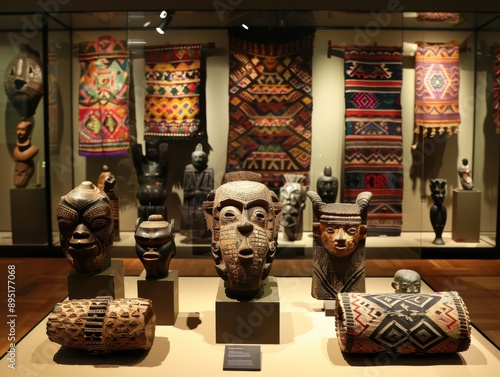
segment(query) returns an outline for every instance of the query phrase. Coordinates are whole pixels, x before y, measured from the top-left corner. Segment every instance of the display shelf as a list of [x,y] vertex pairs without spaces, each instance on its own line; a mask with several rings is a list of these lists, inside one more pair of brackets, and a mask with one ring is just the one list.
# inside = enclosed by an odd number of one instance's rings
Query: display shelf
[[[154,344],[149,352],[138,351],[92,356],[86,352],[68,349],[49,341],[45,333],[46,319],[42,320],[16,347],[16,370],[8,368],[9,361],[7,356],[0,361],[4,376],[13,376],[35,374],[39,376],[51,376],[70,375],[74,377],[91,375],[95,377],[119,374],[126,377],[146,373],[149,377],[170,375],[197,376],[229,376],[238,372],[223,371],[223,360],[225,345],[215,343],[215,301],[220,278],[180,277],[179,282],[179,315],[173,326],[157,326]],[[322,310],[323,302],[316,300],[310,295],[311,278],[276,278],[280,288],[281,321],[280,344],[272,345],[262,345],[262,369],[258,374],[264,376],[286,375],[293,376],[304,376],[309,374],[344,376],[367,376],[406,377],[421,376],[424,366],[433,366],[424,370],[428,377],[448,375],[458,376],[492,376],[497,374],[500,367],[500,351],[473,327],[470,350],[458,354],[424,355],[345,355],[341,353],[336,339],[334,318],[326,316]],[[390,283],[393,278],[367,278],[367,292],[393,292]],[[125,277],[125,291],[127,297],[136,297],[136,277]],[[421,291],[425,293],[432,292],[428,285],[423,284]]]

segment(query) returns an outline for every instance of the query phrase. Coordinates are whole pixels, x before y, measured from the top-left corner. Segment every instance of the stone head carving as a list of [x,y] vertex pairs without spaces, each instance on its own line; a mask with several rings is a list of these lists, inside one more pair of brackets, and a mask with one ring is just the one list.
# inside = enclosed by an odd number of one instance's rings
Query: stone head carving
[[39,53],[31,48],[29,45],[21,45],[21,50],[9,63],[5,70],[4,83],[4,88],[9,99],[19,114],[23,117],[30,117],[35,114],[36,108],[43,94],[43,83],[42,64]]
[[348,255],[356,250],[360,242],[365,240],[367,231],[366,218],[369,201],[371,200],[372,194],[368,192],[360,193],[355,204],[345,203],[332,203],[328,204],[323,202],[317,193],[310,191],[307,194],[313,204],[313,210],[318,221],[313,224],[313,233],[315,237],[320,237],[323,245],[326,250],[333,255],[340,257]]
[[363,192],[359,194],[355,203],[324,203],[319,195],[310,190],[307,194],[312,201],[314,217],[313,230],[313,265],[312,296],[318,299],[329,300],[334,300],[339,292],[365,292],[365,242],[367,231],[366,221],[369,203],[372,197],[371,192]]
[[208,165],[208,161],[207,154],[203,151],[203,147],[201,143],[198,143],[196,147],[191,156],[192,164],[195,169],[199,171],[202,171],[206,169]]
[[320,197],[324,203],[335,203],[338,191],[338,179],[332,176],[332,170],[330,166],[325,166],[323,175],[320,176],[317,180],[317,192]]
[[216,269],[220,277],[225,281],[228,294],[240,298],[248,298],[256,295],[260,289],[262,282],[269,274],[276,249],[282,206],[275,194],[260,182],[260,174],[249,172],[234,172],[225,174],[225,183],[209,194],[204,204],[205,217],[208,228],[212,231],[212,242],[211,247]]
[[474,186],[472,178],[472,172],[468,161],[466,158],[462,159],[462,165],[458,168],[458,173],[462,187],[465,190],[473,190]]
[[442,179],[439,178],[435,179],[431,179],[430,182],[431,196],[434,201],[434,203],[438,205],[443,204],[445,199],[446,193],[446,183],[447,183],[446,179]]
[[394,280],[391,284],[395,291],[395,293],[420,293],[421,282],[421,278],[419,274],[415,271],[406,269],[401,269],[396,272],[394,276]]
[[176,255],[176,247],[174,237],[174,227],[175,223],[173,219],[169,222],[165,221],[162,215],[150,215],[147,221],[143,221],[139,217],[136,223],[135,234],[136,248],[136,252],[146,271],[146,278],[151,279],[158,279],[168,276],[169,270],[169,266],[171,259]]
[[61,246],[66,257],[77,273],[84,275],[90,275],[108,267],[110,263],[110,248],[113,242],[113,220],[111,203],[106,194],[95,186],[89,181],[85,181],[61,198],[57,208],[56,214],[60,235]]
[[302,184],[306,177],[298,174],[285,174],[285,184],[280,189],[280,201],[283,205],[283,209],[281,221],[281,225],[283,230],[283,235],[286,240],[293,241],[302,239],[303,227],[303,212],[305,205],[307,187]]

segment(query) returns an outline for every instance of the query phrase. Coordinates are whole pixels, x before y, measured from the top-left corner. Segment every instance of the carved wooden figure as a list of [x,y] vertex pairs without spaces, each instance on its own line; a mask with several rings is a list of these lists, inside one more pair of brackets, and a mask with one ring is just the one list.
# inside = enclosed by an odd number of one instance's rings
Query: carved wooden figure
[[458,173],[462,187],[465,190],[473,190],[474,186],[472,178],[472,173],[471,169],[469,165],[468,159],[464,158],[463,160],[462,158],[462,165],[459,166]]
[[136,223],[135,233],[136,249],[137,255],[146,269],[146,279],[159,279],[168,276],[169,270],[169,266],[171,259],[176,255],[176,247],[174,237],[174,225],[175,223],[173,219],[169,222],[165,221],[161,215],[150,215],[147,221],[143,221],[139,217]]
[[430,210],[430,218],[433,229],[435,233],[435,238],[432,243],[438,245],[444,245],[444,241],[442,238],[442,234],[446,223],[447,217],[447,212],[446,208],[443,204],[445,199],[446,193],[446,179],[431,179],[430,187],[431,191],[431,196],[434,202],[434,203]]
[[208,228],[212,231],[212,241],[211,248],[216,270],[221,278],[225,281],[227,295],[238,298],[245,298],[254,297],[260,290],[262,282],[269,274],[276,251],[278,234],[282,208],[277,196],[260,181],[260,174],[249,172],[234,172],[225,174],[225,183],[211,193],[204,204],[205,216]]
[[57,304],[48,318],[46,326],[46,332],[50,340],[61,345],[73,348],[86,350],[92,353],[101,354],[118,351],[142,349],[148,350],[152,347],[155,336],[156,317],[150,300],[139,298],[113,299],[107,296],[101,296],[92,299],[72,300],[65,301]]
[[283,205],[281,224],[284,239],[290,241],[301,240],[303,235],[303,213],[306,203],[307,186],[302,184],[306,177],[299,174],[285,174],[285,184],[280,189],[280,200]]
[[207,230],[203,209],[203,203],[206,199],[208,194],[214,189],[214,169],[207,166],[207,155],[203,150],[202,144],[200,142],[192,154],[192,163],[186,166],[184,172],[184,179],[183,184],[184,190],[183,213],[183,220],[182,229],[195,238],[200,238],[209,237],[210,233]]
[[108,268],[111,263],[110,248],[113,243],[113,220],[111,203],[105,192],[100,190],[89,181],[85,181],[61,198],[56,211],[57,222],[59,227],[61,247],[66,257],[77,273],[84,275],[90,275]]
[[39,150],[37,146],[31,144],[31,135],[33,128],[33,122],[24,119],[17,125],[16,132],[17,139],[16,146],[13,151],[13,157],[16,161],[14,176],[14,185],[18,188],[23,188],[27,186],[35,171],[35,165],[33,159],[38,153]]
[[[119,206],[119,202],[118,197],[115,190],[116,186],[116,179],[113,174],[109,171],[109,167],[107,165],[103,165],[103,172],[99,175],[97,185],[98,189],[103,190],[107,195],[111,202],[113,214],[113,224],[114,222],[113,231],[113,241],[120,241],[120,229]],[[109,181],[108,184],[104,185],[106,181]]]
[[367,230],[366,222],[368,206],[373,194],[369,192],[363,192],[359,194],[355,204],[341,203],[324,203],[316,192],[310,191],[306,194],[312,201],[315,220],[313,224],[313,265],[312,296],[318,299],[329,300],[334,300],[339,292],[365,292],[365,242]]

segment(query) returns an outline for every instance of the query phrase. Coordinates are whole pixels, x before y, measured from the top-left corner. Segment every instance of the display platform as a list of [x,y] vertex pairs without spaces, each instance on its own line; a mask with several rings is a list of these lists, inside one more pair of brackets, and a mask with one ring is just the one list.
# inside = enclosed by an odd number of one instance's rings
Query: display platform
[[[48,377],[69,375],[73,377],[128,376],[146,375],[150,377],[179,376],[230,376],[250,372],[233,371],[223,371],[223,364],[225,345],[216,343],[215,324],[215,301],[220,278],[203,277],[180,277],[179,282],[179,314],[174,326],[157,326],[154,344],[149,352],[135,351],[93,356],[86,352],[69,349],[49,341],[45,333],[46,318],[15,346],[16,370],[9,368],[8,355],[0,361],[1,376],[29,376]],[[277,278],[280,289],[280,345],[261,345],[262,369],[255,375],[276,377],[278,375],[297,376],[313,375],[343,377],[361,376],[408,377],[421,377],[424,372],[427,377],[497,376],[500,369],[500,351],[474,328],[470,349],[463,353],[443,355],[404,355],[392,354],[366,355],[342,355],[336,338],[334,317],[325,316],[322,310],[323,302],[310,296],[311,278]],[[393,278],[367,278],[366,282],[367,292],[392,292],[391,284]],[[132,298],[136,295],[137,277],[125,277],[125,295]],[[429,287],[423,283],[421,292],[432,292]]]

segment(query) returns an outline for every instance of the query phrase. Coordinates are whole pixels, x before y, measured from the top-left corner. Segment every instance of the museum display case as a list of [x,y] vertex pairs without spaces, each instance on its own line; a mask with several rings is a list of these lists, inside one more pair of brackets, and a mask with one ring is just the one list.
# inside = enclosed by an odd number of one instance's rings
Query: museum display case
[[[104,169],[116,178],[114,193],[118,200],[119,231],[111,250],[112,256],[135,256],[134,234],[142,190],[133,149],[147,158],[147,141],[156,136],[164,143],[165,168],[161,171],[165,196],[163,219],[176,223],[177,257],[210,257],[210,235],[195,237],[181,228],[185,222],[185,169],[192,161],[193,150],[205,151],[215,188],[219,187],[227,170],[261,170],[277,194],[285,173],[302,173],[308,190],[319,191],[315,184],[328,165],[338,185],[337,203],[354,202],[359,187],[374,192],[366,242],[366,257],[432,258],[439,257],[497,258],[499,155],[498,65],[495,48],[500,40],[500,16],[487,8],[484,12],[439,13],[441,20],[405,10],[391,3],[370,11],[344,9],[318,10],[285,7],[280,11],[241,4],[169,10],[166,18],[161,18],[160,9],[132,9],[73,11],[73,5],[60,5],[57,12],[37,9],[30,13],[0,15],[0,62],[7,80],[9,64],[25,44],[40,54],[44,93],[31,119],[31,143],[39,148],[33,160],[34,172],[26,188],[16,187],[12,177],[16,169],[16,128],[22,119],[5,91],[0,91],[0,104],[5,126],[0,136],[0,162],[4,178],[0,184],[0,200],[4,215],[0,219],[0,253],[50,255],[61,252],[55,212],[60,198],[85,180],[96,183]],[[291,131],[275,126],[285,118],[277,114],[272,93],[236,92],[236,77],[244,81],[245,64],[256,61],[258,54],[243,58],[243,41],[252,39],[262,43],[281,43],[285,36],[307,34],[308,62],[291,68],[294,77],[302,77],[307,85],[287,97],[285,102],[305,105]],[[179,70],[179,62],[197,65],[191,84],[180,88],[193,93],[179,93],[181,81],[177,84],[174,106],[183,106],[184,112],[197,113],[193,120],[186,116],[174,123],[163,122],[176,116],[155,116],[165,110],[157,93],[165,90],[154,65],[160,54]],[[312,258],[313,209],[308,199],[303,212],[303,238],[291,241],[279,232],[277,258]],[[447,214],[442,233],[443,245],[433,243],[436,237],[430,215],[434,204],[430,185],[433,178],[447,181],[443,204]],[[390,75],[389,83],[359,79],[367,72],[355,72],[348,78],[349,65],[364,54],[387,57],[390,48],[397,60],[378,59],[379,75]],[[445,109],[437,122],[419,101],[431,85],[437,98],[446,91],[437,106]],[[262,91],[296,83],[279,69],[265,73],[270,81],[260,81]],[[251,97],[269,103],[269,112],[251,119],[241,103]],[[430,64],[421,58],[438,45],[453,46],[445,63]],[[466,158],[474,184],[473,190],[463,190],[458,170]],[[257,122],[269,122],[267,131],[255,131]],[[363,85],[383,88],[375,94],[361,89]],[[262,68],[274,70],[271,53]],[[98,142],[95,136],[107,130],[109,135]],[[383,102],[383,112],[368,113]],[[171,59],[182,50],[190,57]],[[371,124],[363,116],[380,120]],[[162,192],[151,191],[147,200]]]

